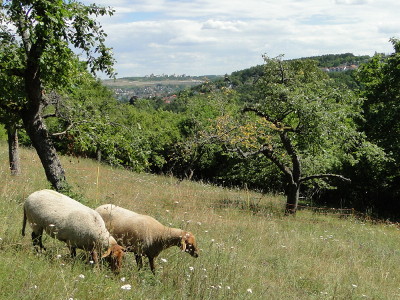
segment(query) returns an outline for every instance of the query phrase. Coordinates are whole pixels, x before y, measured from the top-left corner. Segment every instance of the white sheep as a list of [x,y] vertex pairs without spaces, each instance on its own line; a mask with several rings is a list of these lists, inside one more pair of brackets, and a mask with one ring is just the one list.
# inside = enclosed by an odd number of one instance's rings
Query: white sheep
[[52,190],[41,190],[33,193],[27,198],[24,204],[24,214],[22,230],[22,235],[25,235],[26,222],[28,221],[32,229],[32,241],[35,248],[45,249],[42,243],[42,235],[44,230],[52,237],[57,239],[66,243],[70,250],[72,256],[76,256],[76,248],[82,249],[91,252],[91,258],[96,264],[98,261],[98,251],[105,251],[101,258],[108,258],[112,271],[118,273],[121,267],[124,248],[119,245],[106,228],[103,220],[97,212],[90,208],[64,195]]
[[178,246],[182,250],[194,257],[198,257],[198,251],[196,241],[193,234],[180,229],[167,227],[163,225],[152,217],[146,215],[142,215],[126,209],[110,204],[105,204],[95,209],[101,215],[105,222],[107,228],[120,244],[127,248],[126,250],[135,253],[136,260],[139,270],[142,266],[142,256],[148,256],[151,271],[155,273],[154,259],[158,256],[161,251],[172,246]]

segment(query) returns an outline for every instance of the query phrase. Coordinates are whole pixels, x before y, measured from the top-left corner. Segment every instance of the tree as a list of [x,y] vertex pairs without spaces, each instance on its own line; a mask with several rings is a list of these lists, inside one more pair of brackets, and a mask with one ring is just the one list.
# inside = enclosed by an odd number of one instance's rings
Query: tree
[[363,193],[367,197],[369,208],[373,208],[377,211],[388,216],[394,216],[400,209],[399,197],[400,193],[400,173],[399,169],[400,161],[400,96],[399,92],[400,88],[400,40],[393,37],[390,41],[395,51],[389,55],[379,54],[375,54],[371,60],[360,67],[357,75],[361,85],[361,96],[365,98],[363,106],[365,122],[362,125],[368,138],[374,143],[383,148],[389,159],[387,161],[375,166],[373,164],[367,178],[364,173],[366,163],[360,166],[359,177]]
[[219,119],[215,127],[220,138],[226,143],[229,150],[238,153],[245,159],[265,157],[274,163],[283,175],[287,199],[286,208],[286,214],[295,214],[298,205],[300,188],[305,181],[337,178],[341,180],[350,181],[339,174],[329,173],[333,168],[339,165],[344,161],[354,161],[357,147],[363,143],[363,135],[358,132],[355,120],[360,117],[361,100],[354,95],[351,91],[343,87],[339,88],[324,72],[319,69],[315,61],[309,60],[303,60],[283,61],[282,57],[274,58],[265,57],[265,62],[263,74],[254,85],[251,97],[252,101],[245,104],[243,111],[246,115],[235,121],[233,116],[225,116]]
[[18,128],[21,125],[17,115],[17,110],[16,108],[17,104],[24,100],[21,92],[22,88],[22,80],[18,78],[9,78],[0,74],[0,123],[4,124],[6,129],[9,149],[9,163],[11,174],[16,175],[20,174],[19,144],[18,139]]
[[[0,69],[3,76],[17,77],[22,78],[24,87],[25,101],[17,104],[15,109],[22,120],[25,129],[42,162],[47,178],[55,189],[60,190],[66,185],[65,174],[42,116],[44,110],[48,104],[46,95],[52,90],[61,89],[69,84],[71,79],[79,74],[73,74],[77,69],[78,62],[70,46],[83,50],[88,66],[93,73],[97,71],[105,71],[107,75],[113,75],[111,50],[104,45],[106,35],[99,24],[93,19],[99,15],[112,14],[112,10],[94,5],[87,6],[75,1],[28,0],[24,1],[7,0],[0,2],[0,36],[8,42],[2,44],[0,55]],[[2,103],[2,107],[9,107],[8,103]]]

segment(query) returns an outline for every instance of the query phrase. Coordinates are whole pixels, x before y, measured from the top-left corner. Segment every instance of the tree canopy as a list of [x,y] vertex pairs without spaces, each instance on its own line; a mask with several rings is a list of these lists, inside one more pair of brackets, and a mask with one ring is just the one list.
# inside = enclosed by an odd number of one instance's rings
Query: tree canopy
[[86,63],[91,72],[102,71],[111,76],[114,74],[112,52],[105,44],[106,34],[96,20],[97,16],[112,14],[113,10],[95,5],[86,6],[76,1],[49,0],[37,1],[25,1],[5,0],[0,3],[0,34],[2,41],[0,45],[0,68],[2,81],[8,84],[8,89],[15,80],[21,80],[23,97],[2,97],[0,106],[4,112],[15,115],[15,119],[22,119],[26,131],[41,160],[48,179],[56,190],[61,190],[65,185],[65,174],[62,167],[42,116],[44,110],[49,104],[48,96],[52,90],[61,90],[72,84],[74,79],[79,75],[79,67],[78,57],[73,53],[74,48],[83,52]]

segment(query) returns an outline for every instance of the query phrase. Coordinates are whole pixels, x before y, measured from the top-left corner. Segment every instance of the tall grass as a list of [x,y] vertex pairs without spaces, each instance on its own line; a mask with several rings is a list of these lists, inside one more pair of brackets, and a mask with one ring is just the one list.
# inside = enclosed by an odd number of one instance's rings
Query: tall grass
[[258,194],[250,191],[226,189],[214,186],[186,181],[180,182],[171,177],[138,174],[97,164],[93,161],[67,157],[62,158],[68,180],[72,186],[76,198],[92,208],[105,203],[113,203],[141,213],[152,215],[164,224],[192,231],[196,236],[201,252],[199,258],[193,258],[174,247],[162,252],[156,263],[157,272],[155,277],[147,267],[138,272],[132,254],[126,255],[122,272],[115,277],[105,266],[93,266],[87,263],[85,253],[79,252],[77,259],[71,259],[64,244],[48,237],[43,240],[48,251],[38,254],[33,250],[28,232],[26,237],[21,237],[22,204],[27,195],[36,190],[49,187],[39,161],[34,151],[22,148],[21,154],[23,170],[20,177],[9,176],[6,145],[0,143],[0,299],[7,299],[262,299],[400,299],[400,251],[399,228],[389,224],[372,225],[352,218],[344,219],[301,211],[294,217],[283,217],[284,201],[282,197]]

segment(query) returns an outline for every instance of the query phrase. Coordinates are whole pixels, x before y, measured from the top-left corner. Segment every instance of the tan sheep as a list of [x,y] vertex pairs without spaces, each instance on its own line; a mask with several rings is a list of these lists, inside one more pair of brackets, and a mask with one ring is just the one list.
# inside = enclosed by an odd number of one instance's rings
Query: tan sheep
[[52,237],[57,239],[66,243],[70,250],[72,256],[76,256],[76,248],[82,249],[91,252],[91,256],[94,262],[98,263],[98,251],[102,251],[106,250],[102,257],[109,260],[112,271],[118,273],[121,267],[124,248],[119,245],[106,228],[103,220],[97,212],[90,208],[64,195],[52,190],[43,190],[32,193],[27,199],[24,204],[24,215],[22,231],[22,235],[25,235],[26,222],[28,221],[32,229],[32,241],[35,248],[45,249],[42,243],[42,238],[43,230]]
[[101,215],[105,222],[107,228],[120,244],[127,248],[126,250],[135,253],[136,261],[139,269],[143,266],[142,256],[148,256],[151,271],[155,273],[154,259],[159,255],[161,251],[172,246],[178,246],[182,250],[194,257],[198,257],[198,251],[195,238],[193,234],[180,229],[167,227],[163,225],[152,217],[140,214],[134,212],[111,204],[105,204],[95,209]]

